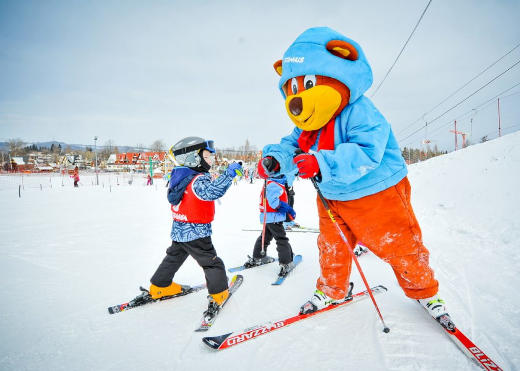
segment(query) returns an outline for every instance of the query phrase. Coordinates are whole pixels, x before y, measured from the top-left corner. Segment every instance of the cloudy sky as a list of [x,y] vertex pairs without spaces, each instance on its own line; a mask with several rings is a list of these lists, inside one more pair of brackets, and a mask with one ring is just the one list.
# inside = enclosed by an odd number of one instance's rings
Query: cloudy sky
[[[246,139],[258,147],[277,141],[294,127],[286,113],[277,85],[278,79],[272,66],[299,34],[312,26],[328,26],[354,39],[363,47],[374,71],[374,85],[366,95],[370,97],[389,69],[429,1],[326,1],[135,1],[38,1],[0,0],[0,141],[18,137],[28,142],[54,140],[92,145],[94,135],[99,137],[98,145],[110,140],[119,145],[149,145],[157,138],[170,145],[185,136],[194,135],[214,139],[219,147],[242,145]],[[419,147],[426,136],[433,143],[451,150],[453,146],[452,122],[457,119],[459,129],[472,134],[472,141],[478,142],[483,135],[497,136],[498,122],[496,96],[501,95],[501,119],[504,132],[520,129],[520,84],[520,63],[476,93],[476,91],[520,60],[520,46],[466,87],[432,111],[443,100],[520,43],[520,1],[500,0],[433,0],[419,26],[391,73],[372,100],[392,125],[401,145]],[[428,132],[421,128],[429,121]]]

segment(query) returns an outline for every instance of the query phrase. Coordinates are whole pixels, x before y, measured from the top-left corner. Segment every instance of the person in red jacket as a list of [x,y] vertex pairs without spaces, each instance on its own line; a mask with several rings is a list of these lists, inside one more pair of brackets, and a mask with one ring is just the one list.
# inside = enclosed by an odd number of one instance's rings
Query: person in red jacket
[[78,166],[76,166],[74,170],[74,172],[72,176],[74,183],[74,187],[79,187],[79,180],[80,182],[79,171]]

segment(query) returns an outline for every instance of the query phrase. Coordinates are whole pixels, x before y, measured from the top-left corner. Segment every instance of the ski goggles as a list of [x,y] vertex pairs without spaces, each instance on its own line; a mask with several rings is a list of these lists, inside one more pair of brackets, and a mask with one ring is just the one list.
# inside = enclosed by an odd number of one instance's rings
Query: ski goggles
[[214,142],[213,140],[209,140],[204,142],[196,144],[191,146],[176,150],[173,149],[173,145],[170,149],[169,152],[171,156],[176,156],[181,154],[185,154],[194,151],[207,150],[211,153],[214,154],[216,151],[214,147]]
[[216,152],[214,145],[214,141],[212,140],[210,140],[205,142],[206,146],[204,149],[208,150],[209,152],[214,153]]

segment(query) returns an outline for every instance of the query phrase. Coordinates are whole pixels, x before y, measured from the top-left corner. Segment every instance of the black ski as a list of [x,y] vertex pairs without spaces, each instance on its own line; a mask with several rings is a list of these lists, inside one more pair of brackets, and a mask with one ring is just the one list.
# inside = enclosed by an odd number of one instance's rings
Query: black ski
[[119,305],[112,306],[108,308],[108,313],[113,314],[121,312],[141,306],[159,301],[167,300],[190,294],[202,290],[207,286],[203,284],[195,286],[182,286],[182,291],[178,294],[170,296],[166,296],[159,299],[153,299],[147,290],[140,286],[141,294],[136,297],[130,301]]

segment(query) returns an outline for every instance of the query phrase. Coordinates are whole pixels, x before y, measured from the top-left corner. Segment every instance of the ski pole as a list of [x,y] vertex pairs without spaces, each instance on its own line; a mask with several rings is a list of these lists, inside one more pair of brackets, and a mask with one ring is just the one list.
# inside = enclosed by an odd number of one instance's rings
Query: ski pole
[[266,220],[266,207],[267,209],[266,200],[266,195],[267,179],[264,180],[263,197],[263,220],[262,239],[262,246],[261,255],[265,257],[265,246],[264,244],[265,240]]
[[[317,181],[315,176],[311,180],[313,185],[317,192],[319,197],[329,216],[332,222],[336,228],[340,236],[348,248],[348,250],[354,261],[362,279],[366,287],[370,297],[373,303],[377,313],[384,327],[383,332],[387,333],[391,330],[386,326],[382,315],[376,302],[371,289],[367,281],[360,265],[349,242],[335,219],[329,206],[321,191],[318,186]],[[295,153],[295,155],[302,153],[297,150]]]

